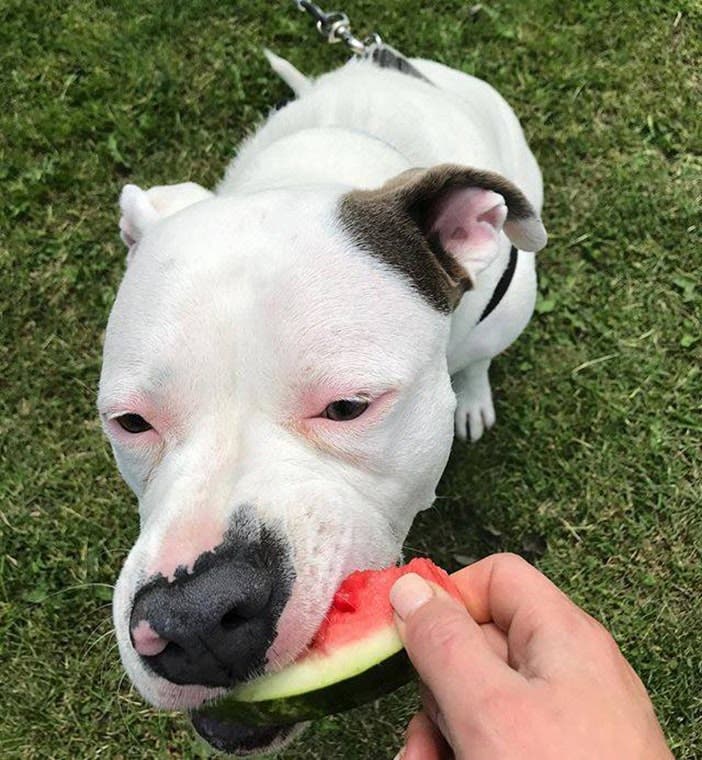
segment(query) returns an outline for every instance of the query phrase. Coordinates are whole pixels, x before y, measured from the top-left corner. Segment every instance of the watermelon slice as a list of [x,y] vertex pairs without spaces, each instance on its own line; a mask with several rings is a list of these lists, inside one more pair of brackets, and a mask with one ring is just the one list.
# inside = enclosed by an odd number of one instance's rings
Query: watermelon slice
[[308,649],[302,657],[284,669],[239,685],[221,699],[207,704],[197,711],[197,715],[221,721],[234,721],[248,725],[282,726],[309,720],[344,711],[376,699],[398,688],[413,679],[415,674],[395,627],[389,597],[390,588],[401,575],[413,572],[441,587],[460,600],[460,596],[447,573],[427,559],[418,558],[403,566],[374,571],[356,571],[347,577],[336,592],[331,608]]

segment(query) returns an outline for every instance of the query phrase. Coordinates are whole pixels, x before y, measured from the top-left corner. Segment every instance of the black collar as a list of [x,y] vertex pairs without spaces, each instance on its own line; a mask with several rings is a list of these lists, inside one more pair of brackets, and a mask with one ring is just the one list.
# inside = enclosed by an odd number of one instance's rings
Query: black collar
[[488,303],[482,313],[477,323],[479,323],[486,319],[498,305],[507,291],[513,278],[517,263],[518,255],[518,251],[516,247],[512,246],[510,252],[508,264],[496,286]]

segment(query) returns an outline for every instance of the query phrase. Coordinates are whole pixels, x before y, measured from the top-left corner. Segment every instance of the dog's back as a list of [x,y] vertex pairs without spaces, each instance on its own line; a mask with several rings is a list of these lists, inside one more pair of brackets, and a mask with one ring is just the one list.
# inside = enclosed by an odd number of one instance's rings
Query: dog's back
[[[519,122],[506,101],[486,82],[432,61],[412,58],[411,63],[426,79],[378,66],[370,61],[354,60],[314,81],[309,80],[281,58],[268,56],[274,68],[300,96],[271,117],[243,146],[229,168],[219,190],[222,194],[251,188],[252,176],[261,165],[258,156],[277,142],[296,135],[295,150],[281,151],[286,161],[277,163],[281,173],[280,182],[287,176],[304,177],[314,163],[317,174],[327,168],[330,181],[345,181],[338,170],[342,152],[355,149],[340,132],[362,134],[385,146],[387,169],[369,178],[370,187],[407,168],[451,162],[498,172],[518,185],[536,208],[540,210],[542,198],[540,172],[524,138]],[[378,165],[377,161],[368,161],[368,141],[360,148],[364,154],[351,157],[355,165]],[[328,151],[319,142],[328,136]],[[266,183],[277,181],[272,177],[267,177]]]

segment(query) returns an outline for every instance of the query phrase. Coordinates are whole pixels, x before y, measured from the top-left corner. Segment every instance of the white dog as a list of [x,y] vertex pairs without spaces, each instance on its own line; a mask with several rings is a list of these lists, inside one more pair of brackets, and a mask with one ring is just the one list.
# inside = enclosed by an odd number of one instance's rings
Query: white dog
[[[476,440],[495,420],[488,375],[489,362],[519,335],[532,314],[536,286],[534,253],[544,246],[541,174],[513,111],[489,84],[434,62],[414,59],[415,75],[357,60],[312,82],[272,54],[271,64],[296,91],[298,99],[272,115],[242,147],[215,193],[192,183],[143,189],[130,185],[121,193],[121,234],[129,247],[128,264],[107,328],[98,406],[121,473],[139,498],[141,533],[123,568],[114,594],[114,617],[123,664],[137,689],[156,707],[188,711],[258,671],[278,669],[302,654],[321,621],[339,583],[352,569],[385,567],[396,561],[415,514],[431,505],[455,435]],[[198,719],[195,728],[214,746],[242,756],[282,745],[295,731],[287,726],[259,729]]]

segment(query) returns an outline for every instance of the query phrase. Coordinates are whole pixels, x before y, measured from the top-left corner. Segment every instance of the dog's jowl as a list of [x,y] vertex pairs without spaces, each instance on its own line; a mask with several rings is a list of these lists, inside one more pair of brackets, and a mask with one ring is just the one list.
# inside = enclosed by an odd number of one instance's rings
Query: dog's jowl
[[[141,530],[120,574],[114,598],[114,617],[123,664],[138,690],[157,708],[188,710],[257,673],[282,667],[303,653],[318,627],[340,581],[355,568],[381,568],[396,561],[415,514],[431,505],[455,435],[476,440],[495,420],[488,374],[489,362],[517,337],[532,316],[536,287],[534,255],[547,241],[541,221],[541,175],[513,111],[488,84],[428,60],[411,61],[422,78],[357,60],[312,82],[271,56],[299,97],[272,116],[241,148],[215,193],[191,182],[143,190],[131,184],[122,190],[120,230],[128,248],[127,267],[107,328],[98,407],[122,475],[138,497]],[[297,732],[289,727],[258,729],[198,719],[195,728],[215,747],[244,755],[281,745]]]

